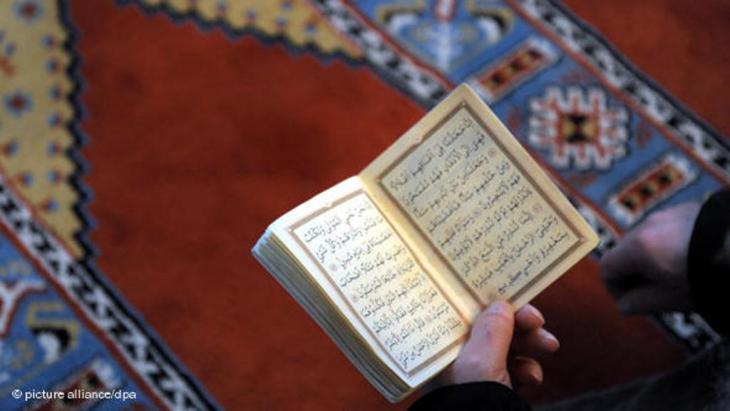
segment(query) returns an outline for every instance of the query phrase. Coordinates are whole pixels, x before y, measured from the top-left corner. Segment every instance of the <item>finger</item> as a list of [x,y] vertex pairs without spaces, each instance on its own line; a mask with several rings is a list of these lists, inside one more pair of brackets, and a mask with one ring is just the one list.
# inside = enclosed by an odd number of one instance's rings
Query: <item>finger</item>
[[530,304],[527,304],[515,312],[515,332],[518,333],[528,332],[532,330],[538,329],[546,323],[543,315],[537,308]]
[[642,252],[643,248],[638,239],[639,235],[636,229],[626,235],[615,247],[607,252],[599,262],[599,273],[609,292],[616,298],[635,288],[647,285],[651,282],[643,273],[651,271],[647,269],[646,253]]
[[675,206],[660,210],[650,214],[649,218],[653,218],[658,222],[662,222],[675,220],[679,218],[685,217],[691,220],[695,219],[701,208],[701,204],[698,202],[685,202],[687,203],[682,203]]
[[599,263],[600,273],[607,285],[619,281],[628,276],[650,280],[649,276],[656,270],[656,262],[652,257],[656,254],[657,242],[666,241],[666,234],[662,228],[667,226],[657,223],[656,217],[652,216],[630,231],[619,241],[617,245],[606,253]]
[[647,278],[645,275],[637,273],[626,273],[620,276],[617,276],[605,281],[606,286],[609,292],[614,298],[619,299],[625,294],[633,290],[649,287],[655,284],[654,282]]
[[484,362],[490,364],[506,364],[507,356],[513,335],[514,325],[514,311],[511,305],[504,301],[496,301],[478,315],[474,321],[470,337],[463,348],[463,352],[481,357]]
[[610,283],[613,279],[632,274],[637,272],[637,253],[633,251],[637,248],[636,231],[631,231],[624,236],[614,247],[610,249],[604,254],[599,263],[599,271],[602,278],[605,282]]
[[528,357],[518,356],[513,359],[510,364],[510,369],[511,379],[516,386],[520,386],[529,385],[533,386],[540,385],[543,380],[543,370],[541,364],[533,358]]
[[511,383],[507,367],[507,358],[514,330],[514,309],[510,304],[504,301],[496,301],[484,310],[474,319],[471,332],[458,357],[450,369],[446,376],[453,383],[462,383],[474,381],[497,381],[511,388]]
[[551,333],[543,328],[539,328],[528,333],[514,336],[511,353],[514,355],[518,355],[534,357],[539,357],[556,352],[560,346],[559,340]]
[[663,307],[672,307],[673,303],[673,294],[669,291],[664,291],[655,287],[645,287],[631,290],[621,295],[616,301],[618,308],[622,313],[632,315],[644,315],[662,311]]

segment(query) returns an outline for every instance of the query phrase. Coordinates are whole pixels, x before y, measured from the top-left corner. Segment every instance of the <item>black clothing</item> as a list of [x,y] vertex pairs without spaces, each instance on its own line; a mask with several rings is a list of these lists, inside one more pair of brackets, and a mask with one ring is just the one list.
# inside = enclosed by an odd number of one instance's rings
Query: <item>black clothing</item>
[[463,384],[447,386],[437,389],[418,400],[410,407],[410,411],[462,410],[516,411],[530,411],[530,405],[511,389],[502,384],[494,382],[475,382]]
[[730,288],[730,190],[714,193],[704,204],[696,221],[690,243],[688,257],[688,277],[693,300],[698,311],[717,332],[727,337],[730,333],[730,299],[728,295]]

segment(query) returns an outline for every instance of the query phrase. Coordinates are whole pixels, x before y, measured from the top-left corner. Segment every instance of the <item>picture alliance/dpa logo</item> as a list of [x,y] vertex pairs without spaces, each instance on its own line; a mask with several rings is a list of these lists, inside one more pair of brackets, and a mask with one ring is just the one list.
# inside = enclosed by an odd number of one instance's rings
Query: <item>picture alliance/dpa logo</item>
[[29,390],[24,391],[16,389],[11,392],[12,397],[16,399],[23,399],[24,401],[49,400],[118,400],[123,401],[132,400],[136,400],[137,393],[134,391],[119,390],[103,391],[88,391],[84,389],[77,389],[66,391]]

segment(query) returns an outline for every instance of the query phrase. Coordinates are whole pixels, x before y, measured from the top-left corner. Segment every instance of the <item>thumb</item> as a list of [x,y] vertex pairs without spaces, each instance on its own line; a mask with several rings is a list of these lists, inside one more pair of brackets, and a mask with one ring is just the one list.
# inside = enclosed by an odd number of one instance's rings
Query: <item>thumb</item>
[[485,362],[493,364],[506,364],[507,358],[511,343],[514,327],[514,309],[508,302],[499,300],[494,302],[477,316],[473,324],[470,337],[463,350],[468,350],[478,354]]
[[450,383],[463,383],[475,381],[497,381],[511,388],[510,378],[507,368],[507,358],[512,338],[514,326],[514,309],[509,303],[502,301],[497,301],[479,314],[473,322],[470,337],[464,345],[458,357],[450,369],[447,379]]

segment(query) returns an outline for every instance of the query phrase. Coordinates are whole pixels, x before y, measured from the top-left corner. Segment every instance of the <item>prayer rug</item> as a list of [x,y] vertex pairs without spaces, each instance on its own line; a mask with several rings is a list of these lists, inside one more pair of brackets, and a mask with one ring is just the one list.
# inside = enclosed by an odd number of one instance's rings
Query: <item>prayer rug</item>
[[[219,405],[171,351],[175,351],[227,408],[384,409],[388,407],[248,254],[248,248],[273,218],[362,167],[454,86],[469,82],[535,157],[602,237],[597,257],[650,212],[689,200],[698,200],[730,182],[730,160],[727,141],[638,70],[560,3],[546,0],[367,0],[189,0],[71,1],[15,0],[0,2],[0,409],[213,409]],[[541,402],[661,369],[678,356],[645,324],[633,320],[621,326],[597,280],[581,271],[595,273],[595,263],[585,261],[540,298],[552,324],[568,334],[559,361],[547,367],[546,395],[532,396]],[[690,350],[699,350],[718,338],[697,315],[667,314],[659,322]],[[595,349],[570,345],[580,340],[612,346],[593,366],[582,364]],[[617,367],[626,356],[621,339],[633,344],[649,341],[654,345]],[[74,392],[78,397],[64,400],[46,398],[52,392]],[[560,373],[560,367],[586,367],[579,382],[573,372]],[[166,344],[147,324],[161,332]]]
[[[96,409],[210,409],[216,404],[99,272],[90,259],[93,253],[84,236],[90,224],[83,205],[89,195],[79,177],[85,167],[77,151],[84,139],[77,126],[82,113],[77,98],[81,85],[77,70],[78,58],[74,53],[75,31],[67,16],[66,4],[60,2],[23,0],[0,3],[0,94],[2,101],[0,112],[0,410],[29,408],[46,410]],[[53,397],[62,392],[65,398]]]
[[[603,240],[594,254],[597,258],[625,232],[655,210],[688,201],[701,201],[711,193],[730,184],[730,148],[727,140],[647,78],[590,28],[557,2],[548,0],[406,0],[301,0],[236,2],[212,0],[202,1],[138,0],[149,11],[163,10],[177,19],[192,18],[204,28],[220,27],[233,36],[252,34],[266,39],[279,40],[299,51],[312,51],[321,58],[341,57],[354,64],[365,64],[385,81],[425,107],[430,107],[457,85],[465,81],[476,90],[565,192]],[[659,322],[690,350],[697,351],[716,341],[718,336],[696,314],[671,313],[660,316]]]

